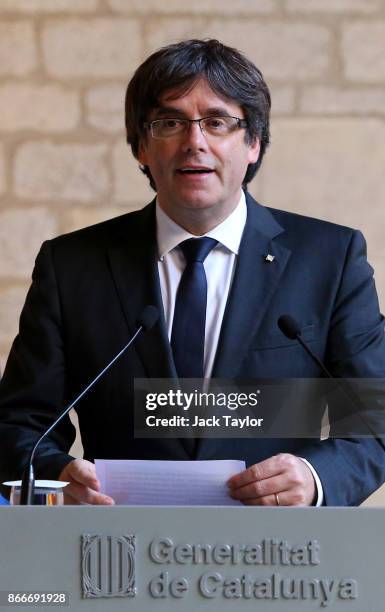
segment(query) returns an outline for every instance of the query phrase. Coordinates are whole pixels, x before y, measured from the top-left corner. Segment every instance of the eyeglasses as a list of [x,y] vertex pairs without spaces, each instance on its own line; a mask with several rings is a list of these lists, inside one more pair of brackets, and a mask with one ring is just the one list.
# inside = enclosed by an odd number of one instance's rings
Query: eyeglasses
[[211,116],[198,119],[166,118],[144,123],[144,128],[150,129],[152,137],[156,139],[166,139],[182,133],[186,133],[191,123],[198,123],[203,134],[211,136],[222,137],[226,136],[238,129],[247,127],[247,121],[236,117],[228,116]]

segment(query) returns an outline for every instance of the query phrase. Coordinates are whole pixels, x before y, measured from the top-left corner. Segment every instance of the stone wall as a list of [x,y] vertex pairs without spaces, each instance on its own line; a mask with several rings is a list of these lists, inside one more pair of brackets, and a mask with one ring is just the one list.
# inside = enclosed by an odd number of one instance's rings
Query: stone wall
[[125,84],[139,62],[159,46],[188,37],[216,37],[243,50],[261,68],[273,92],[272,144],[250,192],[269,205],[317,216],[362,229],[369,242],[369,257],[375,268],[380,297],[385,307],[384,173],[385,166],[385,0],[198,0],[188,3],[177,0],[0,0],[0,366],[2,370],[17,326],[19,312],[26,293],[36,252],[43,240],[144,205],[153,195],[124,141],[123,104]]

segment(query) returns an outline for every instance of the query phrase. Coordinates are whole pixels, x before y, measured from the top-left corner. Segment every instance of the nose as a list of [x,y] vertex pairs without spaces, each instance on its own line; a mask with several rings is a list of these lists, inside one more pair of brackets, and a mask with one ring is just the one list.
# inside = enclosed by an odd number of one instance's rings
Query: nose
[[199,123],[190,123],[186,131],[183,135],[182,148],[183,152],[203,151],[207,150],[207,142],[206,138],[201,129]]

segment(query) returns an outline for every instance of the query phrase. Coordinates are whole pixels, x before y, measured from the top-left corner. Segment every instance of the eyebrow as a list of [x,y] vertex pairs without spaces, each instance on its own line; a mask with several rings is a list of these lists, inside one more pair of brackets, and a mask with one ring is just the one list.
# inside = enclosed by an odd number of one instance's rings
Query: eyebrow
[[[182,117],[186,118],[186,114],[179,109],[171,106],[161,106],[155,109],[156,117]],[[208,107],[204,112],[203,117],[216,116],[231,116],[228,110],[222,107]]]

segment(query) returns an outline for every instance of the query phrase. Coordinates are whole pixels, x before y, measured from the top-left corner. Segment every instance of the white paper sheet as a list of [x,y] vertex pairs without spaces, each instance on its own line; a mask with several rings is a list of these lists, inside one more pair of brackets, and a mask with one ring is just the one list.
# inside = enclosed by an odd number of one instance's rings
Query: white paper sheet
[[114,499],[117,505],[170,505],[174,506],[211,505],[240,505],[239,501],[233,499],[229,496],[226,483],[229,478],[245,469],[244,461],[229,460],[207,461],[173,461],[127,460],[95,460],[96,472],[101,484],[101,491]]

